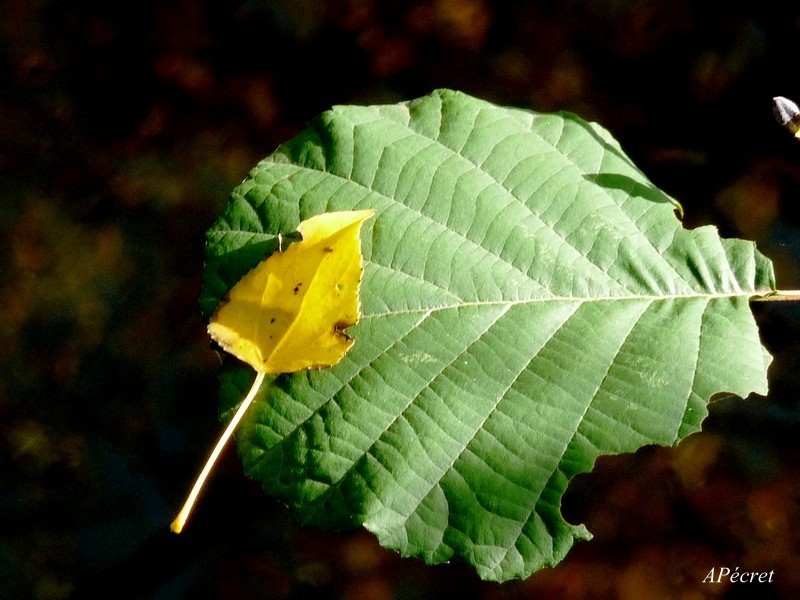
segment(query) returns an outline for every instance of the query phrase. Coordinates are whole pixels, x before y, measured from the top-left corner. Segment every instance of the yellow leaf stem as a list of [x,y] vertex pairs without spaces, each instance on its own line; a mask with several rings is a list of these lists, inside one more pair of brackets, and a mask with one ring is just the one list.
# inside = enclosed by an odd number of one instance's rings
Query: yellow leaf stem
[[258,373],[250,390],[218,441],[206,462],[182,508],[169,527],[175,533],[180,533],[184,526],[204,484],[219,455],[238,425],[255,396],[265,377],[265,372]]

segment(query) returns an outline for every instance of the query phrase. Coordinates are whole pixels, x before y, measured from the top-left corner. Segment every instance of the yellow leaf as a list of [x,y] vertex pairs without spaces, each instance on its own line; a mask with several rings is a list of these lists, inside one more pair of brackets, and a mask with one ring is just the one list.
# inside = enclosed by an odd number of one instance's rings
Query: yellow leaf
[[303,239],[290,245],[285,252],[275,252],[249,272],[231,289],[228,300],[222,304],[210,321],[208,332],[225,350],[252,366],[259,373],[287,373],[309,368],[324,368],[338,363],[354,342],[343,330],[357,322],[359,314],[358,291],[363,270],[360,246],[360,229],[363,222],[375,214],[373,210],[323,213],[301,222],[298,229]]
[[360,246],[360,229],[363,222],[375,214],[373,210],[324,213],[303,221],[297,228],[303,239],[270,256],[245,275],[230,291],[228,299],[219,307],[209,323],[208,332],[225,350],[252,366],[258,372],[250,390],[219,439],[170,529],[180,534],[215,462],[260,388],[267,373],[287,373],[309,368],[323,368],[338,363],[354,342],[343,330],[357,322],[359,314],[358,292],[363,270]]

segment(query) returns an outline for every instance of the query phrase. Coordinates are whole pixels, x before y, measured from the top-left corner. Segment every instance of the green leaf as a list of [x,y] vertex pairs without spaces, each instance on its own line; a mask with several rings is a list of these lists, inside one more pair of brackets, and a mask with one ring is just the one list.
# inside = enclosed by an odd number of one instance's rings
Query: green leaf
[[[442,90],[399,106],[339,106],[319,116],[299,135],[258,165],[232,195],[231,203],[210,231],[204,304],[209,311],[244,272],[261,260],[279,232],[293,232],[301,220],[326,211],[377,208],[378,216],[364,226],[362,247],[365,259],[361,321],[350,331],[357,343],[333,369],[278,376],[262,389],[238,437],[246,472],[295,509],[302,521],[336,528],[364,524],[385,546],[435,563],[455,558],[470,562],[485,579],[524,577],[563,558],[575,540],[591,537],[584,527],[567,523],[560,514],[561,498],[572,476],[591,469],[598,455],[631,452],[646,444],[672,444],[700,427],[709,397],[716,392],[766,393],[769,356],[761,345],[747,299],[775,290],[772,266],[748,241],[721,239],[712,226],[685,231],[676,217],[677,203],[650,183],[605,131],[570,114],[542,114],[496,106],[457,92]],[[222,405],[230,408],[241,400],[253,378],[244,368],[229,365],[223,376]]]

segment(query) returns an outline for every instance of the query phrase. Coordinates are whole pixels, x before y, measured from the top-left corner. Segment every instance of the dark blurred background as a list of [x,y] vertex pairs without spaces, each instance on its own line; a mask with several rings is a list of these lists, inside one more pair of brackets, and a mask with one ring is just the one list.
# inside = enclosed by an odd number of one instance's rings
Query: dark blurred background
[[[594,472],[574,480],[563,508],[571,520],[585,522],[596,538],[578,545],[561,565],[509,585],[482,583],[463,565],[430,566],[383,551],[366,532],[326,533],[300,528],[290,514],[244,477],[232,447],[227,450],[187,531],[179,538],[166,530],[218,434],[215,380],[219,359],[208,342],[198,304],[205,232],[248,169],[332,103],[390,103],[426,94],[436,87],[453,87],[496,102],[547,111],[565,108],[606,126],[652,180],[684,204],[687,226],[716,223],[724,235],[752,238],[775,261],[780,288],[800,289],[800,144],[773,122],[770,99],[777,94],[800,100],[800,7],[797,3],[639,0],[501,2],[486,0],[232,0],[104,1],[8,0],[0,3],[0,233],[0,598],[52,600],[93,596],[106,598],[611,599],[799,598],[800,585],[800,307],[775,303],[754,305],[765,343],[774,355],[770,397],[716,401],[702,431],[672,449],[654,448],[600,460]],[[709,569],[723,567],[774,572],[773,584],[703,584]]]

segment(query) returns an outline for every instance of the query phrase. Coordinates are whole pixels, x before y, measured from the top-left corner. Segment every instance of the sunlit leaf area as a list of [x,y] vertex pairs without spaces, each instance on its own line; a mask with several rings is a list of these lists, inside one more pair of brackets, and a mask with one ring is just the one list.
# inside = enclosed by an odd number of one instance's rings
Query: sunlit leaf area
[[[503,584],[486,582],[458,560],[433,566],[382,548],[374,535],[362,529],[331,532],[301,525],[294,513],[246,476],[232,444],[225,450],[184,533],[177,537],[167,528],[221,429],[218,397],[245,396],[234,377],[218,379],[224,357],[205,332],[210,306],[200,300],[206,234],[250,169],[332,105],[389,105],[450,87],[499,105],[546,112],[565,109],[604,126],[651,181],[683,204],[685,227],[714,224],[723,236],[752,240],[773,263],[779,289],[800,289],[800,143],[773,121],[772,97],[800,98],[800,8],[781,3],[718,7],[715,3],[618,0],[510,3],[485,0],[354,1],[258,0],[225,2],[66,3],[46,0],[33,3],[11,1],[0,6],[3,75],[0,79],[0,224],[3,229],[0,328],[0,598],[69,599],[93,595],[112,598],[442,598],[675,599],[798,598],[800,591],[800,306],[789,303],[752,304],[761,342],[772,355],[768,395],[713,400],[701,429],[673,447],[647,446],[634,453],[600,457],[591,472],[573,478],[560,508],[567,521],[592,531],[592,541],[577,541],[561,564]],[[769,583],[707,582],[711,568],[774,573]],[[404,540],[392,546],[412,554]]]

